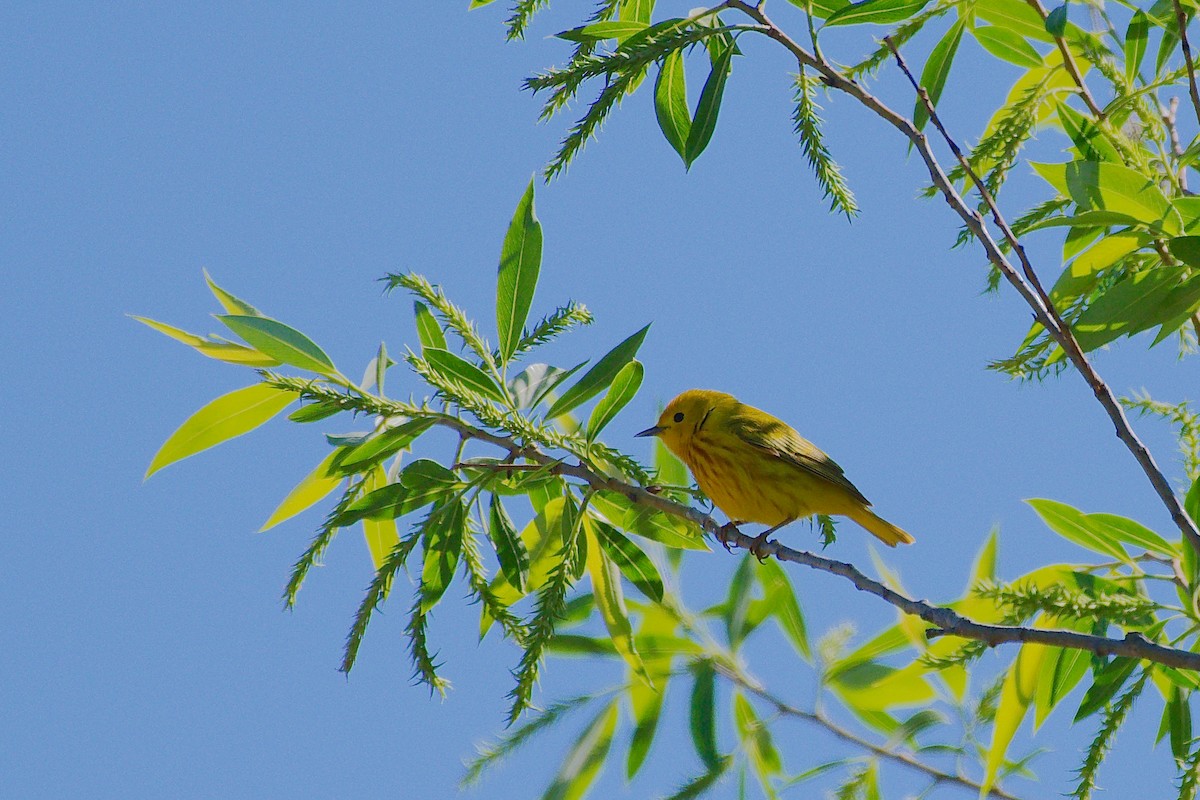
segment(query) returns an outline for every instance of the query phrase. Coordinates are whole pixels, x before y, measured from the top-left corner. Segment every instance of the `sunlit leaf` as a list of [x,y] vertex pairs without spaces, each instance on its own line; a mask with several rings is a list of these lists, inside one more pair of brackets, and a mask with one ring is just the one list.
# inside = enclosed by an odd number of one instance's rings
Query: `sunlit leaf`
[[519,591],[525,586],[529,568],[529,556],[522,539],[518,534],[512,521],[507,513],[499,496],[493,495],[490,505],[488,533],[499,562],[502,573],[513,587]]
[[602,520],[589,516],[585,520],[608,557],[628,580],[650,599],[660,603],[663,599],[663,582],[659,572],[654,563],[635,543]]
[[1021,67],[1028,68],[1036,68],[1043,65],[1042,57],[1024,37],[1006,28],[995,26],[978,26],[971,32],[982,47],[993,55]]
[[442,328],[428,307],[420,301],[414,301],[414,314],[419,341],[423,349],[428,348],[447,349],[447,342]]
[[606,760],[618,719],[618,706],[615,699],[589,723],[566,757],[551,785],[543,796],[543,800],[579,800],[591,786]]
[[444,377],[460,383],[472,391],[483,396],[501,403],[506,402],[505,394],[495,381],[476,365],[449,351],[431,347],[426,347],[421,354],[431,368]]
[[902,21],[916,14],[928,4],[928,0],[864,0],[864,2],[855,3],[842,7],[827,18],[825,27],[862,24],[887,24]]
[[1029,707],[1035,700],[1039,677],[1049,646],[1027,643],[1022,645],[1013,664],[1009,668],[1002,687],[993,726],[992,739],[986,754],[985,777],[982,782],[981,797],[995,784],[1009,746]]
[[262,367],[278,366],[279,361],[255,350],[235,343],[217,341],[196,335],[170,325],[140,316],[130,315],[136,320],[174,339],[190,346],[205,356],[228,363],[247,366]]
[[689,168],[702,153],[708,145],[716,126],[725,86],[730,70],[735,48],[731,45],[725,47],[720,57],[712,64],[710,73],[702,90],[686,141],[684,157],[685,166]]
[[228,314],[252,316],[261,316],[260,312],[253,306],[228,292],[216,284],[205,269],[203,273],[207,284],[211,292]]
[[662,61],[655,87],[655,109],[657,121],[664,136],[672,147],[686,163],[687,155],[686,147],[692,123],[687,103],[686,80],[682,50],[673,50]]
[[219,315],[218,319],[257,350],[285,364],[326,375],[338,375],[337,370],[327,354],[314,342],[302,333],[278,321],[263,316]]
[[[920,85],[924,88],[931,103],[936,107],[945,86],[953,60],[960,42],[965,25],[961,18],[945,33],[932,50],[927,60],[920,79]],[[914,111],[913,121],[918,130],[922,130],[929,119],[929,113],[922,99],[918,97]]]
[[634,359],[621,368],[611,383],[605,395],[596,405],[590,417],[587,427],[587,440],[592,441],[633,398],[641,385],[644,371],[641,363]]
[[146,479],[166,466],[253,430],[273,417],[297,399],[294,393],[263,384],[256,384],[229,393],[215,399],[190,416],[163,444],[153,458],[145,475]]
[[650,681],[641,658],[634,644],[632,631],[620,578],[620,572],[596,539],[594,526],[588,525],[585,530],[588,541],[587,556],[587,569],[592,582],[595,605],[605,625],[614,646],[637,676],[646,682]]
[[1127,28],[1124,40],[1125,72],[1127,83],[1132,86],[1136,77],[1140,70],[1142,61],[1146,50],[1149,30],[1149,22],[1145,13],[1138,9],[1133,15]]
[[330,468],[338,454],[335,449],[319,465],[295,486],[258,530],[263,532],[311,507],[330,494],[343,480],[342,476],[330,473]]
[[464,535],[470,535],[466,529],[465,510],[462,501],[455,499],[436,509],[427,517],[423,529],[423,541],[424,559],[421,580],[421,611],[426,614],[433,609],[441,598],[453,577],[461,554]]
[[1068,196],[1084,210],[1101,209],[1126,214],[1146,224],[1160,228],[1167,233],[1174,235],[1182,232],[1182,219],[1155,182],[1136,171],[1118,164],[1093,161],[1075,161],[1066,163],[1032,163],[1034,170],[1063,194]]
[[531,179],[517,207],[505,237],[501,253],[497,289],[497,320],[501,363],[509,361],[520,342],[536,288],[542,259],[542,227],[536,216],[534,205],[534,181]]
[[[364,518],[362,521],[365,539],[376,571],[383,567],[399,540],[397,525],[394,518],[376,519]],[[364,490],[370,492],[387,484],[387,475],[381,467],[377,467],[369,472],[364,483]]]
[[1093,551],[1126,561],[1130,558],[1122,546],[1115,539],[1107,527],[1093,524],[1082,512],[1066,504],[1046,499],[1030,499],[1026,501],[1038,514],[1050,528],[1064,538]]
[[546,419],[552,419],[565,414],[607,388],[624,366],[633,360],[650,326],[647,325],[616,346],[603,357],[574,384],[562,394],[547,412]]

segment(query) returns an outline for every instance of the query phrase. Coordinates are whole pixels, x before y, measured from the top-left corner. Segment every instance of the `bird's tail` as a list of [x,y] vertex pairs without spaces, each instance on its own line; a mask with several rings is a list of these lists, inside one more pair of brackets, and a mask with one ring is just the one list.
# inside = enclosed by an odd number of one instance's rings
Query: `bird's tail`
[[890,547],[894,547],[899,543],[910,544],[915,542],[914,537],[902,529],[881,518],[866,507],[862,507],[852,511],[848,516],[861,526]]

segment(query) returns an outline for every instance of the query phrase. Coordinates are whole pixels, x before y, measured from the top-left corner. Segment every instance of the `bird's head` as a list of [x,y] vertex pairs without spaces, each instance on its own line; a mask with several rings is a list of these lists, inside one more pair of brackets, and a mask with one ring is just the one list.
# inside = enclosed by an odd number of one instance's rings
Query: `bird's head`
[[696,433],[715,423],[737,404],[737,400],[729,394],[709,390],[693,389],[684,392],[673,399],[662,412],[656,425],[638,433],[638,437],[654,436],[660,438],[669,449],[678,455],[685,449]]

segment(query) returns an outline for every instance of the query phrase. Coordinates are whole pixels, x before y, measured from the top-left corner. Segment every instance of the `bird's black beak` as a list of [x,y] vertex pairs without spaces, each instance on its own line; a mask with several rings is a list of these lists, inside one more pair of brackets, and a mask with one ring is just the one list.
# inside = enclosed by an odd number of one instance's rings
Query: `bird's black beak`
[[645,437],[656,436],[664,431],[666,429],[661,426],[654,426],[635,434],[635,437]]

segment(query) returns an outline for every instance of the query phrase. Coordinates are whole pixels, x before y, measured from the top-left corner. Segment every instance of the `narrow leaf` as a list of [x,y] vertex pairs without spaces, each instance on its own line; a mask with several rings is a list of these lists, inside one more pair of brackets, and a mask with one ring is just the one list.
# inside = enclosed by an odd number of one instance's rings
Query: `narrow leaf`
[[687,143],[692,124],[687,103],[685,70],[682,50],[673,50],[662,61],[655,87],[655,106],[656,118],[665,138],[687,164]]
[[458,382],[474,392],[501,403],[506,402],[505,394],[495,381],[478,367],[452,352],[428,346],[423,352],[423,357],[433,370],[445,377]]
[[595,526],[589,525],[586,530],[587,542],[587,569],[592,582],[595,606],[603,621],[615,648],[626,661],[632,671],[643,680],[649,682],[642,660],[634,644],[631,625],[628,615],[618,569],[595,538]]
[[499,496],[493,495],[491,500],[489,518],[489,536],[498,559],[502,573],[511,585],[519,591],[523,591],[529,571],[529,556],[523,541],[517,532],[513,523],[503,506]]
[[[965,26],[961,18],[946,33],[938,42],[930,53],[922,72],[920,85],[925,89],[931,103],[936,107],[942,93]],[[913,121],[918,130],[922,130],[930,118],[924,102],[918,97],[914,111]]]
[[594,517],[588,516],[584,521],[589,525],[607,556],[617,567],[623,575],[647,597],[657,602],[662,602],[664,589],[661,575],[651,559],[636,544],[609,525]]
[[462,550],[463,538],[466,534],[465,513],[462,501],[455,499],[431,513],[425,523],[423,531],[424,561],[421,580],[421,611],[424,615],[434,608],[444,593],[454,575]]
[[1136,77],[1140,71],[1142,61],[1146,52],[1149,29],[1149,23],[1147,15],[1139,9],[1133,15],[1127,28],[1124,41],[1125,72],[1127,83],[1132,86]]
[[206,269],[203,273],[208,287],[220,304],[228,314],[252,316],[261,316],[260,312],[254,307],[223,289],[213,281]]
[[715,60],[701,93],[685,146],[684,158],[685,166],[689,168],[706,148],[715,129],[725,86],[731,67],[731,61],[734,54],[734,46],[726,47],[719,58]]
[[256,384],[229,393],[215,399],[190,416],[164,443],[153,458],[145,475],[146,479],[166,466],[255,429],[273,417],[297,399],[294,393],[263,384]]
[[259,529],[259,533],[265,531],[311,507],[331,493],[343,480],[342,476],[330,473],[330,468],[340,451],[334,450],[310,473],[294,487]]
[[697,754],[709,770],[715,770],[721,760],[717,747],[715,719],[715,673],[710,662],[702,661],[693,668],[694,680],[690,703],[689,726],[693,743]]
[[1005,28],[994,26],[979,26],[971,32],[981,46],[993,55],[1021,67],[1028,69],[1043,67],[1043,59],[1035,48],[1021,35]]
[[537,284],[542,258],[542,227],[535,214],[534,201],[534,181],[531,179],[517,207],[505,237],[501,252],[497,288],[497,318],[501,363],[508,362],[516,350],[523,332]]
[[1064,538],[1093,551],[1125,561],[1129,560],[1128,554],[1106,527],[1095,525],[1080,511],[1066,504],[1046,499],[1030,499],[1026,501],[1038,514],[1050,528]]
[[618,707],[615,699],[589,724],[566,757],[551,785],[543,796],[543,800],[579,800],[589,789],[605,762],[618,719]]
[[174,339],[190,346],[205,356],[228,363],[247,366],[262,367],[276,366],[281,362],[254,349],[230,342],[215,341],[148,318],[130,315],[136,320]]
[[283,363],[325,375],[337,375],[337,370],[327,354],[304,334],[278,321],[263,316],[229,315],[219,315],[218,319],[257,350]]
[[420,301],[414,301],[414,314],[419,341],[423,349],[428,348],[447,349],[447,342],[442,328],[428,307]]
[[914,15],[924,8],[929,0],[865,0],[865,2],[856,3],[842,7],[827,18],[825,27],[862,24],[888,24],[904,20]]
[[633,360],[650,326],[647,325],[616,346],[591,368],[554,403],[546,414],[546,419],[553,419],[566,413],[595,396],[609,386],[624,366]]
[[607,392],[594,408],[587,426],[587,439],[590,443],[633,398],[641,385],[644,371],[641,363],[634,359],[621,368],[610,385]]

